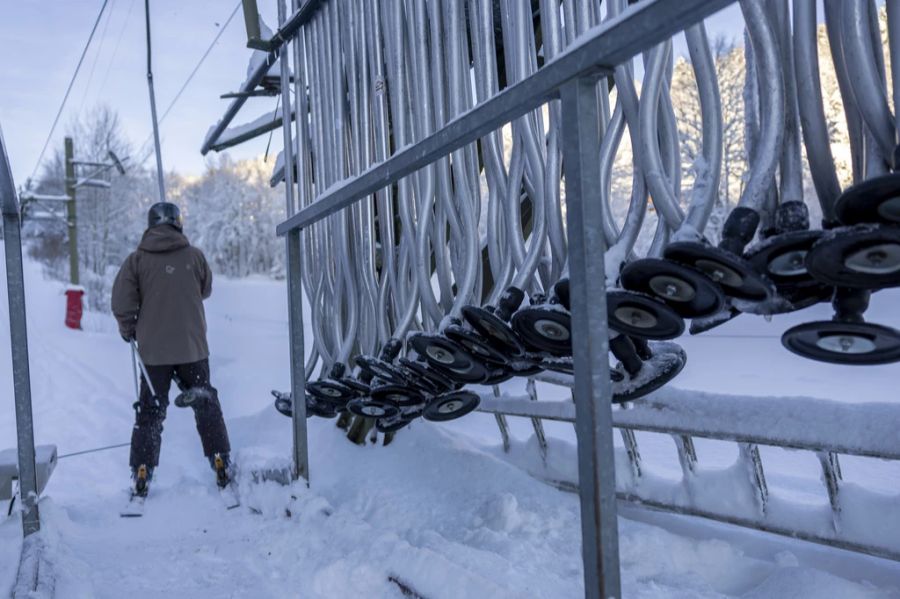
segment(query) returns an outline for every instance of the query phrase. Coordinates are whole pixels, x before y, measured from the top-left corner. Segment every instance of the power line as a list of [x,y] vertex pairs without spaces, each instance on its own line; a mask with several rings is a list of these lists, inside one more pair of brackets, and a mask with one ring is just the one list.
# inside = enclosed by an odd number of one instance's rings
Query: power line
[[110,0],[104,0],[93,26],[90,34],[79,59],[60,106],[34,168],[31,179],[34,179],[40,166],[42,160],[52,138],[53,134],[61,116],[75,81],[77,77],[86,55],[109,1]]
[[[171,111],[180,98],[215,46],[242,5],[242,1],[239,1],[230,15],[224,23],[201,57],[176,94],[163,112],[159,120],[160,125]],[[142,153],[145,148],[152,138],[152,133],[141,145],[138,154]],[[149,157],[149,153],[141,163],[142,165]]]
[[112,56],[108,65],[102,82],[98,90],[98,94],[102,94],[106,86],[110,73],[115,62],[122,39],[127,27],[132,11],[134,4],[134,0],[130,0],[127,13],[119,31],[119,35],[114,48]]
[[164,120],[198,71],[236,14],[241,7],[243,2],[239,1],[232,12],[198,62],[160,118],[160,123]]
[[110,7],[106,14],[106,19],[100,36],[98,45],[94,56],[80,104],[76,114],[81,115],[85,105],[87,97],[90,93],[94,75],[106,41],[110,23],[113,17],[115,9],[115,0],[110,0]]

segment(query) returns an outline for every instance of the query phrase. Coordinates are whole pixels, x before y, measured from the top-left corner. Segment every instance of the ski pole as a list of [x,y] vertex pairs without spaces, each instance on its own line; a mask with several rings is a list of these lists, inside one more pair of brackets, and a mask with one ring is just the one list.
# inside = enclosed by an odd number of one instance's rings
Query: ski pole
[[[145,365],[138,350],[136,340],[132,339],[131,342],[133,356],[140,368],[146,382],[151,392],[153,397],[156,397],[156,392],[151,381]],[[139,395],[138,391],[138,400],[140,400]]]
[[135,347],[132,341],[131,346],[132,356],[133,378],[135,389],[136,399],[139,403],[140,400],[139,379],[137,366],[136,351]]

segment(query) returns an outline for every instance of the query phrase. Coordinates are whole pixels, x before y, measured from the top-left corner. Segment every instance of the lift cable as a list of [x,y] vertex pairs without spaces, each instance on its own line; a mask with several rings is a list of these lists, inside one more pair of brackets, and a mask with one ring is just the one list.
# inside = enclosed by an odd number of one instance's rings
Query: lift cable
[[57,126],[83,62],[108,4],[110,0],[104,0],[83,50],[67,88],[61,104],[55,117],[49,133],[36,162],[35,166],[30,179],[34,179]]
[[[204,52],[197,63],[180,88],[161,115],[159,119],[159,126],[163,122],[179,100],[184,92],[207,58],[241,7],[243,2],[239,1],[230,15],[220,28],[218,32]],[[144,150],[153,138],[152,132],[141,145],[137,155],[145,154]],[[144,164],[151,154],[146,154],[145,157],[140,164]]]
[[130,446],[130,442],[126,443],[123,443],[84,450],[69,453],[65,454],[59,455],[57,459],[62,459],[82,455],[100,452],[103,451]]
[[210,53],[240,8],[242,3],[239,1],[232,12],[210,44],[192,71],[161,116],[160,123],[164,120],[179,99]]

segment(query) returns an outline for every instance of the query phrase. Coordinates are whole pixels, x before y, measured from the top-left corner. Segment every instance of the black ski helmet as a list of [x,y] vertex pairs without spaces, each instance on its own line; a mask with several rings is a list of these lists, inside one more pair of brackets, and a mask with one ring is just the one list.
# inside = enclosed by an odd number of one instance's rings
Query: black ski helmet
[[182,230],[182,219],[179,207],[175,204],[167,202],[160,202],[152,205],[148,213],[148,228],[166,224],[174,226],[178,230]]

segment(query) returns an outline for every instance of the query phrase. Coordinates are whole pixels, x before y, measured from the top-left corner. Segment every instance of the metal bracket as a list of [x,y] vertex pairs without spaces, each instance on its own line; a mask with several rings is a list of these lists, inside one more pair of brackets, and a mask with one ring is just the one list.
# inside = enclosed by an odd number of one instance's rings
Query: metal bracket
[[767,510],[768,494],[768,489],[758,447],[756,444],[748,443],[739,443],[739,459],[746,467],[750,476],[750,479],[754,486],[754,494],[761,514],[765,515]]

